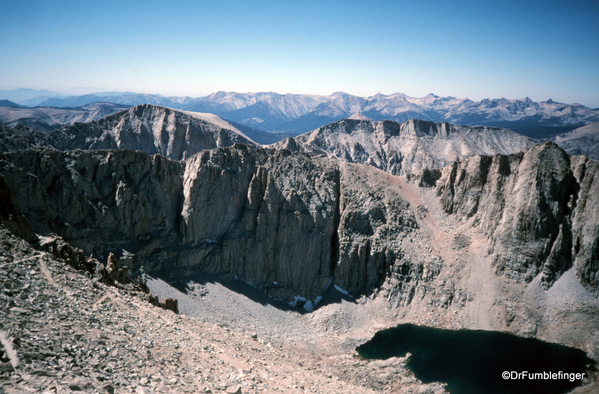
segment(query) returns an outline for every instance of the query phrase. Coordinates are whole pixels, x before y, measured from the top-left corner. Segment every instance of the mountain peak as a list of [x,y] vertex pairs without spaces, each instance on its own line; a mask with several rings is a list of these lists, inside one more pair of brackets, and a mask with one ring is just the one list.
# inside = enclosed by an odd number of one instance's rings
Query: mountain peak
[[373,120],[365,116],[361,113],[360,114],[359,112],[352,115],[348,118],[347,119],[357,120],[366,121],[371,121]]
[[331,97],[342,97],[351,96],[350,94],[342,91],[337,91],[332,94],[331,93]]

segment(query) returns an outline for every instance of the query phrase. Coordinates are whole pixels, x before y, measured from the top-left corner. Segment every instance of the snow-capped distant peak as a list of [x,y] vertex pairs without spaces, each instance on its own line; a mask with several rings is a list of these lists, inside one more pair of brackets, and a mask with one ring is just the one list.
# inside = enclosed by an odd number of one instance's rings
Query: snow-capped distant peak
[[354,114],[347,119],[358,120],[367,121],[371,121],[373,120],[369,118],[360,113],[356,113]]

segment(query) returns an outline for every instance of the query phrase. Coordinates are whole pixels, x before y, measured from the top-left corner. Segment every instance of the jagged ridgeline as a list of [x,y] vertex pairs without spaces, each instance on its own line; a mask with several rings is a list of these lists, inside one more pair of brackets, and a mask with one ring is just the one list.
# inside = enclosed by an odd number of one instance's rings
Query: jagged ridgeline
[[[523,302],[523,294],[533,287],[562,294],[575,288],[594,299],[585,304],[586,324],[592,325],[599,285],[599,185],[597,161],[569,156],[551,141],[541,144],[503,129],[459,126],[411,120],[402,124],[390,121],[376,122],[363,118],[343,120],[269,148],[260,147],[228,123],[212,115],[187,113],[145,104],[88,124],[78,124],[45,134],[26,128],[1,129],[0,182],[4,223],[27,240],[54,232],[94,257],[126,254],[132,270],[200,270],[239,278],[273,297],[290,303],[300,298],[316,303],[331,284],[352,294],[380,296],[390,308],[465,308],[474,301],[479,309],[498,308],[493,318],[479,317],[474,309],[469,312],[481,325],[491,318],[493,327],[531,335],[549,326],[552,318],[534,315],[529,308],[544,308],[542,296]],[[566,272],[573,273],[568,282],[555,291],[555,285]],[[594,330],[585,330],[580,341],[585,342]],[[575,307],[562,307],[573,317]]]
[[184,162],[171,161],[160,156],[126,150],[89,152],[28,151],[6,154],[1,157],[0,171],[13,196],[28,195],[26,199],[14,198],[15,203],[37,233],[57,232],[74,245],[96,256],[124,249],[134,254],[136,263],[150,271],[173,266],[193,266],[213,272],[234,274],[262,289],[277,282],[268,292],[274,297],[291,301],[296,294],[313,300],[322,294],[334,275],[337,284],[354,292],[366,291],[375,287],[395,261],[402,235],[418,227],[414,216],[401,196],[398,186],[388,185],[387,174],[365,167],[348,165],[329,159],[306,154],[259,149],[239,144],[233,147],[204,151]]
[[254,144],[254,142],[230,124],[211,114],[190,113],[144,104],[90,123],[79,123],[46,133],[21,126],[11,129],[4,126],[0,129],[0,151],[14,151],[36,147],[43,147],[60,150],[132,149],[160,155],[176,160],[182,160],[202,150],[232,145],[236,142]]
[[395,175],[403,175],[417,173],[425,169],[440,168],[452,162],[476,155],[509,154],[529,150],[537,141],[509,130],[491,127],[475,127],[454,125],[446,122],[436,123],[414,119],[401,123],[389,120],[376,122],[363,116],[353,119],[344,119],[319,128],[311,132],[295,137],[288,138],[276,144],[274,147],[326,155],[346,162],[368,164]]

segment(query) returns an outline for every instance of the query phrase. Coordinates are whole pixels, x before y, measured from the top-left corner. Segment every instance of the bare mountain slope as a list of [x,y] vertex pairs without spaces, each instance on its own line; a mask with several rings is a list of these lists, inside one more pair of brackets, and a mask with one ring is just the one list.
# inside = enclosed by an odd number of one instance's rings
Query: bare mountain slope
[[237,142],[251,144],[256,144],[236,128],[214,115],[180,111],[152,105],[140,105],[91,123],[79,123],[45,134],[22,128],[12,133],[5,127],[0,135],[0,147],[2,151],[10,151],[32,147],[46,147],[61,150],[83,149],[87,150],[110,149],[128,149],[144,151],[151,154],[158,154],[176,160],[182,160],[202,150],[232,145]]
[[599,122],[585,126],[581,127],[568,133],[562,134],[555,137],[552,140],[568,153],[572,155],[587,155],[590,159],[599,160]]
[[322,127],[309,133],[286,139],[274,145],[274,147],[322,154],[352,163],[361,163],[371,165],[395,175],[415,173],[427,168],[440,168],[456,160],[475,155],[511,154],[529,149],[535,142],[529,138],[508,130],[488,127],[474,127],[453,125],[448,123],[435,123],[413,119],[403,123],[388,121],[376,122],[363,117],[358,119],[345,119]]
[[581,156],[571,157],[553,143],[547,142],[535,146],[527,152],[519,155],[490,157],[480,156],[454,163],[446,167],[437,183],[437,191],[446,212],[457,216],[482,232],[491,242],[490,252],[494,257],[493,263],[498,273],[503,273],[515,280],[527,282],[538,279],[545,288],[550,287],[563,273],[573,267],[581,283],[596,295],[599,295],[599,282],[596,276],[599,260],[599,209],[595,204],[599,194],[599,163]]

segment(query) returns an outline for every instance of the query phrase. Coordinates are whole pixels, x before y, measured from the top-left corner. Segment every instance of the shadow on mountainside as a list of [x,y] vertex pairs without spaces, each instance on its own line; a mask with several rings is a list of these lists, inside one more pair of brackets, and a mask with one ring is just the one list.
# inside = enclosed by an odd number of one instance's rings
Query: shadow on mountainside
[[[260,291],[252,285],[241,280],[232,279],[228,276],[208,273],[200,271],[196,271],[177,269],[171,269],[153,272],[149,275],[150,280],[162,280],[176,291],[165,289],[163,296],[177,299],[182,294],[190,296],[196,291],[195,285],[205,286],[208,284],[216,284],[220,285],[233,293],[237,293],[252,302],[264,306],[271,306],[281,311],[293,311],[304,314],[309,312],[299,302],[297,306],[292,306],[284,301],[275,299]],[[344,301],[356,304],[356,299],[343,294],[336,290],[332,282],[322,295],[322,299],[314,309],[317,309],[330,304],[336,304]],[[185,313],[184,308],[181,312]]]

